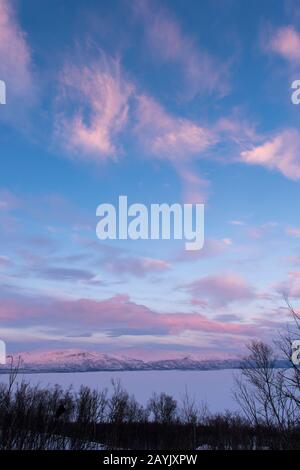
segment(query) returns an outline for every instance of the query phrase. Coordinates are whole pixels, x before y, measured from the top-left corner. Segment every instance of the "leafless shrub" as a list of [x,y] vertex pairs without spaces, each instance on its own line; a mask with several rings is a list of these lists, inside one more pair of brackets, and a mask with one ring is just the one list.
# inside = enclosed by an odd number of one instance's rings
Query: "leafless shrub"
[[283,364],[278,364],[278,359],[275,354],[274,348],[259,341],[253,341],[248,346],[249,354],[243,363],[240,376],[236,376],[236,384],[235,397],[250,423],[257,427],[264,425],[279,431],[280,439],[275,443],[282,448],[292,448],[300,446],[298,440],[291,437],[300,426],[300,371],[299,366],[294,364],[291,359],[292,355],[292,340],[300,337],[300,319],[287,300],[288,307],[294,320],[293,327],[289,326],[285,334],[281,333],[279,338],[274,343],[282,359],[282,354],[285,360]]
[[177,401],[173,397],[165,393],[157,394],[155,392],[148,402],[148,409],[151,414],[152,412],[153,420],[158,423],[169,424],[175,422],[177,418]]

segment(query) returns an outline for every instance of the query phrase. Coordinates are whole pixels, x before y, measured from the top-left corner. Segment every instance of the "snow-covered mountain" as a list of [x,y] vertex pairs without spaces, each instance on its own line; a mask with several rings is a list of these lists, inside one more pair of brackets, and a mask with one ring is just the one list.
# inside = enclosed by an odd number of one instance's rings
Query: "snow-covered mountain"
[[[206,370],[215,369],[238,368],[240,365],[240,359],[196,359],[190,356],[174,359],[167,359],[151,361],[146,361],[122,356],[118,357],[98,352],[85,351],[84,350],[57,350],[51,351],[25,352],[14,355],[14,364],[18,364],[18,358],[21,357],[20,368],[21,371],[32,372],[73,372],[127,370],[173,370],[177,369],[186,370]],[[9,371],[10,364],[11,359],[8,357],[6,366],[1,366],[0,371]]]

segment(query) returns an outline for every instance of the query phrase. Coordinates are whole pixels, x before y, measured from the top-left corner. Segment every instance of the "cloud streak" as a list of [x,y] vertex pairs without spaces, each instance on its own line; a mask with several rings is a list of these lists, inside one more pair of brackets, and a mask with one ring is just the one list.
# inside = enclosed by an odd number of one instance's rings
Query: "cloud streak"
[[29,97],[33,92],[33,85],[32,66],[31,51],[27,41],[26,35],[18,23],[16,15],[9,0],[0,0],[0,64],[1,78],[6,81],[8,89],[8,103],[12,98]]
[[185,288],[192,296],[192,301],[196,304],[201,300],[214,307],[223,307],[238,301],[250,301],[255,299],[255,290],[244,280],[242,276],[232,273],[226,273],[222,275],[203,277],[192,282],[185,286]]
[[41,323],[45,331],[50,330],[55,326],[56,330],[60,331],[80,330],[84,326],[85,334],[88,330],[92,334],[98,333],[115,336],[119,330],[119,336],[151,336],[151,341],[157,336],[172,336],[181,335],[185,332],[191,331],[203,333],[227,335],[252,335],[255,330],[254,324],[241,324],[232,322],[232,317],[229,322],[211,319],[199,313],[185,313],[181,312],[165,313],[160,313],[153,310],[144,305],[135,303],[126,295],[121,294],[102,300],[96,300],[83,298],[76,300],[52,300],[45,298],[32,299],[28,297],[12,299],[7,297],[1,304],[0,315],[3,328],[15,325],[22,328],[22,323],[26,322],[26,327],[37,328]]
[[286,129],[260,145],[256,146],[249,150],[242,151],[240,155],[242,163],[243,162],[250,165],[257,165],[262,166],[270,170],[274,170],[278,171],[288,178],[294,180],[300,180],[300,163],[298,158],[300,149],[300,133],[294,129]]
[[276,53],[291,63],[300,63],[300,34],[293,26],[289,25],[277,29],[274,33],[269,40],[267,44],[267,49],[271,51]]
[[179,157],[182,159],[188,159],[192,156],[200,153],[215,143],[216,139],[212,131],[206,128],[200,126],[192,121],[178,117],[173,116],[165,111],[153,98],[145,95],[141,95],[137,97],[137,124],[134,130],[139,136],[145,147],[151,153],[160,158],[166,158],[174,161]]
[[99,53],[100,59],[82,66],[71,64],[65,65],[60,81],[61,85],[60,95],[58,101],[61,111],[57,114],[56,129],[56,135],[63,143],[69,153],[85,159],[99,162],[115,158],[120,151],[117,138],[124,129],[128,120],[129,98],[133,91],[133,86],[124,80],[122,76],[120,63],[118,59],[109,58],[103,53]]
[[205,50],[198,47],[192,37],[185,33],[176,18],[166,9],[156,3],[143,0],[136,0],[133,4],[134,11],[136,16],[143,24],[146,41],[156,60],[162,63],[169,63],[176,66],[176,72],[179,69],[183,78],[186,97],[193,98],[200,93],[215,93],[223,95],[228,91],[228,65],[220,62]]

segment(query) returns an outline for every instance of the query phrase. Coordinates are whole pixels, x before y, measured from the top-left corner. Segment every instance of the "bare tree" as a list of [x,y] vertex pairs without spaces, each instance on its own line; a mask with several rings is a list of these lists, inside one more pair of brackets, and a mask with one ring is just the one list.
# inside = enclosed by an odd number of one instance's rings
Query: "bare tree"
[[[300,318],[287,300],[287,304],[294,322],[287,327],[286,333],[280,335],[272,347],[260,341],[253,341],[248,345],[249,355],[243,361],[240,375],[235,378],[236,384],[235,397],[249,421],[256,426],[266,425],[279,431],[281,444],[285,448],[292,447],[291,434],[300,426],[300,366],[292,362],[292,344],[293,340],[300,337]],[[275,354],[275,349],[280,353],[279,358]]]
[[177,401],[171,396],[162,392],[159,396],[155,392],[148,402],[148,406],[149,412],[153,414],[154,420],[156,422],[165,424],[169,424],[176,421],[177,415]]

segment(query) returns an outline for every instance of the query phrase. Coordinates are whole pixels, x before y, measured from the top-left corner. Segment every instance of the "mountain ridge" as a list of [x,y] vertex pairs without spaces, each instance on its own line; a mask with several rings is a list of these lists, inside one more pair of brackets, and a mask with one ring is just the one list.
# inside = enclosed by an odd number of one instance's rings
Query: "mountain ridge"
[[[109,371],[124,371],[177,370],[210,370],[237,369],[241,367],[243,359],[236,357],[232,357],[224,359],[218,358],[196,358],[191,355],[175,358],[169,358],[154,360],[145,360],[122,356],[116,356],[100,352],[70,349],[71,350],[59,350],[47,351],[25,352],[7,356],[7,364],[0,366],[0,373],[9,373],[12,357],[14,366],[17,365],[20,357],[20,362],[19,371],[25,373],[84,372]],[[275,367],[289,367],[287,361],[283,360],[278,360]]]
[[122,356],[117,356],[99,352],[78,350],[57,350],[48,352],[24,352],[11,356],[7,356],[7,364],[0,367],[0,372],[9,373],[11,358],[12,356],[14,365],[16,365],[20,356],[20,372],[80,372],[103,371],[122,371],[165,370],[211,370],[218,369],[239,368],[241,364],[241,359],[237,358],[218,359],[206,358],[203,359],[195,358],[191,355],[175,358],[170,358],[154,360],[145,360]]

